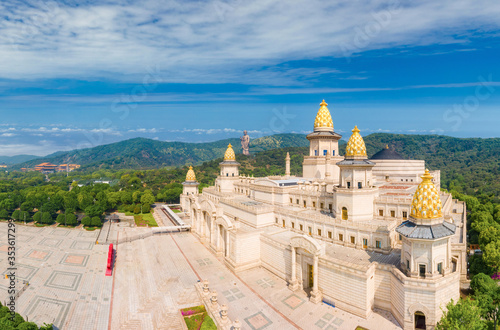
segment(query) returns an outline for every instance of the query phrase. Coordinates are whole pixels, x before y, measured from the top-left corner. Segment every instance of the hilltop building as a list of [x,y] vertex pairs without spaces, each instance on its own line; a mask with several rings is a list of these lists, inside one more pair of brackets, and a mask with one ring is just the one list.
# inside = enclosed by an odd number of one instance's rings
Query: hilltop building
[[[34,170],[42,173],[47,174],[58,172],[70,172],[81,167],[77,164],[65,164],[55,165],[49,162],[45,162],[35,166]],[[30,169],[22,168],[21,170],[26,171]]]
[[451,195],[440,191],[440,171],[426,171],[425,161],[404,159],[396,152],[386,147],[369,159],[359,128],[354,127],[346,148],[345,156],[340,156],[338,143],[342,136],[335,132],[330,112],[323,100],[317,113],[313,132],[306,136],[310,142],[309,156],[304,157],[302,177],[292,176],[290,172],[290,156],[285,157],[286,170],[283,176],[255,178],[239,175],[239,165],[231,145],[227,149],[214,186],[206,188],[199,194],[195,174],[191,167],[187,175],[181,200],[182,209],[189,214],[193,232],[210,247],[214,254],[222,256],[228,268],[236,272],[260,266],[265,268],[288,282],[291,291],[306,290],[314,303],[325,301],[353,314],[366,318],[377,308],[391,313],[404,329],[433,329],[443,314],[441,310],[451,299],[459,299],[461,282],[466,280],[466,220],[465,203],[453,199]]

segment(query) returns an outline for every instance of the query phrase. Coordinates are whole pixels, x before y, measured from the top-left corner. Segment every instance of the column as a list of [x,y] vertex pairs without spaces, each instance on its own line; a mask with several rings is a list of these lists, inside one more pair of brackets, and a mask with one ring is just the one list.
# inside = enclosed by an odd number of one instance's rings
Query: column
[[292,254],[291,267],[291,281],[289,285],[289,287],[292,291],[296,291],[298,288],[298,283],[296,273],[296,248],[292,246],[291,249]]
[[227,257],[229,257],[229,230],[227,229],[225,230],[226,238],[225,255]]
[[322,300],[322,295],[318,287],[318,283],[319,263],[319,255],[314,255],[313,270],[313,286],[311,294],[310,301],[317,304],[318,302],[319,304]]

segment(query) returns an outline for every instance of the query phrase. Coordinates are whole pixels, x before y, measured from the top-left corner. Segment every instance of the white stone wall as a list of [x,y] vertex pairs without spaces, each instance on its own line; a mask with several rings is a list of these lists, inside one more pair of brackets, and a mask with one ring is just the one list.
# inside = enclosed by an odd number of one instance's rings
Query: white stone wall
[[348,211],[348,220],[355,221],[369,221],[373,219],[374,207],[374,201],[376,192],[375,189],[338,189],[335,195],[335,201],[336,211],[339,218],[342,218],[342,208],[346,207]]
[[261,260],[262,266],[283,279],[290,280],[291,276],[291,251],[290,247],[278,244],[267,238],[262,238],[260,242]]

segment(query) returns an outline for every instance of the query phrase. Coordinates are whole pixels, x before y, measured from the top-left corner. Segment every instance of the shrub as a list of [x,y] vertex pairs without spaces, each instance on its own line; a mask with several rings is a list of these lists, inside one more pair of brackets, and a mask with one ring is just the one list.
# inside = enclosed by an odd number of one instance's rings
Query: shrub
[[12,213],[11,218],[15,220],[19,220],[20,218],[21,211],[20,210],[16,210]]
[[41,222],[45,224],[51,224],[53,223],[53,219],[50,213],[48,212],[43,212],[42,215]]
[[66,215],[61,213],[61,214],[58,215],[56,219],[56,222],[60,224],[64,224],[66,219]]
[[9,216],[9,212],[7,210],[3,209],[1,210],[0,211],[0,218],[5,219],[7,219]]
[[91,226],[100,227],[102,224],[100,217],[99,217],[96,216],[91,218]]
[[84,226],[90,226],[91,224],[91,218],[89,216],[85,216],[85,218],[84,216],[81,222]]
[[148,204],[143,204],[142,207],[142,211],[143,213],[147,213],[150,212],[151,206]]
[[133,211],[134,214],[139,214],[141,211],[141,207],[137,205],[137,207],[136,205]]
[[66,225],[74,226],[77,225],[77,219],[75,215],[76,214],[70,213],[66,215]]
[[29,221],[31,220],[30,213],[27,211],[22,211],[20,214],[20,220],[23,221]]
[[33,217],[33,220],[38,223],[41,222],[42,217],[42,213],[43,212],[39,211],[35,213]]

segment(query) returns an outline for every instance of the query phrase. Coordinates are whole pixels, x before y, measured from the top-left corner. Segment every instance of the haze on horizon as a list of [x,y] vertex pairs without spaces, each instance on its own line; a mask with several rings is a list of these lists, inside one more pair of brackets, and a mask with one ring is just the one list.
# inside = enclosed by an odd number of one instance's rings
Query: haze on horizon
[[58,151],[105,144],[140,136],[160,140],[195,142],[210,141],[240,136],[245,128],[253,138],[283,132],[310,133],[320,101],[325,99],[332,114],[336,131],[347,136],[354,125],[358,125],[363,136],[375,132],[414,134],[440,134],[461,137],[497,137],[500,120],[500,3],[494,0],[382,1],[327,2],[316,0],[283,2],[258,0],[250,3],[239,0],[169,1],[64,0],[43,2],[15,1],[0,3],[0,32],[0,106],[2,117],[0,124],[0,155],[34,154],[45,155]]

